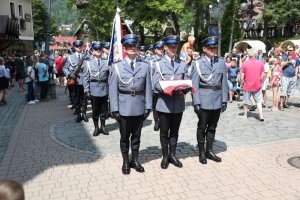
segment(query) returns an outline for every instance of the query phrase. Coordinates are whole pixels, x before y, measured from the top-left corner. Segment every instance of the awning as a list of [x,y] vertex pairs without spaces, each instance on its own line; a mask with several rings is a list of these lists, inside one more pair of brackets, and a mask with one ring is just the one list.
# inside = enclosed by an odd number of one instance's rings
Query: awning
[[262,50],[263,53],[266,53],[266,46],[262,41],[258,40],[242,40],[244,41],[237,42],[234,46],[234,48],[236,48],[240,50],[241,51],[242,51],[252,48],[256,50],[256,51],[261,50]]
[[286,48],[288,46],[294,46],[298,45],[300,48],[300,40],[287,40],[283,42],[282,41],[281,46],[282,48]]

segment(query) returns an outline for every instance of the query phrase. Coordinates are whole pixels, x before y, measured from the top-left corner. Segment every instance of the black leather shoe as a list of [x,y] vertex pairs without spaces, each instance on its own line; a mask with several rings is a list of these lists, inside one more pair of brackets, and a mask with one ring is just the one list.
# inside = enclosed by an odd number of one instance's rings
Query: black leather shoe
[[99,129],[96,128],[93,133],[93,136],[98,136],[100,134]]
[[139,161],[131,161],[130,166],[136,170],[138,172],[145,172],[144,168],[140,163]]
[[169,162],[173,164],[175,166],[179,168],[182,168],[182,164],[177,158],[175,155],[171,155],[169,158]]
[[169,162],[168,157],[163,157],[163,158],[161,162],[161,168],[163,169],[167,169],[169,165]]
[[76,122],[77,123],[81,122],[82,119],[80,115],[81,114],[77,115]]
[[211,151],[207,151],[206,154],[207,159],[213,160],[213,161],[217,162],[221,162],[221,158],[217,156]]
[[154,127],[154,131],[159,131],[159,126],[158,122],[155,122]]
[[86,114],[87,113],[83,113],[82,115],[82,119],[86,122],[88,122],[88,118]]
[[130,169],[129,162],[123,162],[122,171],[122,173],[126,175],[129,174],[130,174]]
[[207,160],[205,156],[204,158],[200,156],[199,157],[199,162],[203,164],[207,164]]
[[106,130],[105,126],[101,126],[99,132],[105,135],[109,135],[109,132]]
[[207,164],[207,161],[205,152],[204,147],[204,143],[200,143],[198,144],[199,150],[199,162],[203,164]]

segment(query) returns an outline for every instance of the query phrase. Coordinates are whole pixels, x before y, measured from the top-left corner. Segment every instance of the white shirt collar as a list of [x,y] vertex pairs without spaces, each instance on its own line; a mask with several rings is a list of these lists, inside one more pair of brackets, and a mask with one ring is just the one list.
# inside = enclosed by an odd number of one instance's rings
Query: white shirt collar
[[132,60],[126,56],[125,58],[129,65],[130,65],[132,61],[134,63],[133,66],[135,67],[136,62],[136,58],[133,60]]
[[205,56],[209,63],[211,63],[211,60],[214,60],[210,58],[205,55]]
[[175,61],[173,60],[175,60],[175,55],[172,60],[167,54],[166,56],[165,54],[165,56],[170,63],[171,63],[171,60]]

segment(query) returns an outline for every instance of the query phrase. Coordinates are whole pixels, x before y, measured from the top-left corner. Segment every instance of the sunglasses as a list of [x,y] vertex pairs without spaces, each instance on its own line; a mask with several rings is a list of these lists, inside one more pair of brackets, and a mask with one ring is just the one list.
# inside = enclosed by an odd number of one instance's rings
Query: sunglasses
[[92,50],[99,51],[102,49],[100,48],[95,48]]
[[125,47],[128,48],[136,48],[137,46],[138,45],[130,44],[126,44]]

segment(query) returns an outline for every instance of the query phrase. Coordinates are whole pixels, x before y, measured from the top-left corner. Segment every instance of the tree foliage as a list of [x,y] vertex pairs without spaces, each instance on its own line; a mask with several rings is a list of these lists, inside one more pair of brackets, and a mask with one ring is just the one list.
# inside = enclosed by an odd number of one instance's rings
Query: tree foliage
[[[222,20],[222,38],[221,55],[225,55],[223,54],[227,52],[232,50],[230,49],[229,51],[229,46],[231,34],[232,34],[232,45],[237,42],[241,39],[241,30],[238,17],[238,12],[239,6],[236,2],[238,1],[236,0],[229,0],[229,2],[226,7]],[[233,32],[232,29],[232,25],[233,27]],[[234,25],[233,23],[234,20]]]
[[[33,24],[34,34],[36,45],[41,46],[41,44],[45,41],[46,35],[47,26],[48,14],[48,10],[43,0],[34,0],[32,1],[33,19]],[[50,36],[54,36],[56,35],[58,31],[57,26],[54,20],[52,18],[50,22],[51,26],[50,31]]]

